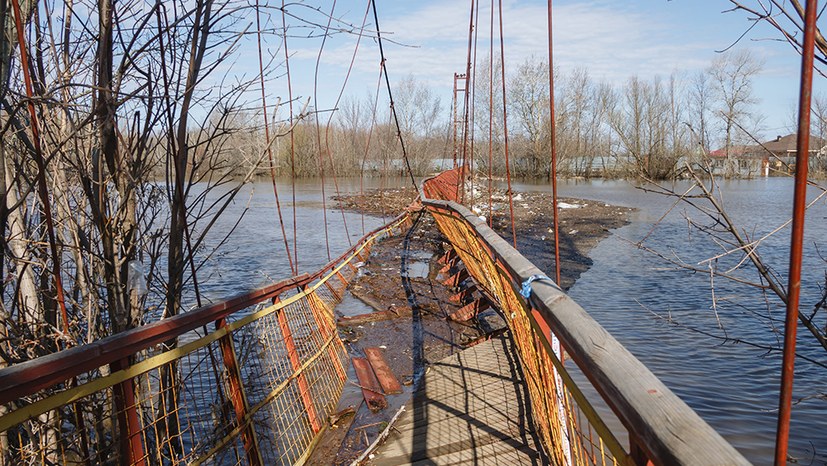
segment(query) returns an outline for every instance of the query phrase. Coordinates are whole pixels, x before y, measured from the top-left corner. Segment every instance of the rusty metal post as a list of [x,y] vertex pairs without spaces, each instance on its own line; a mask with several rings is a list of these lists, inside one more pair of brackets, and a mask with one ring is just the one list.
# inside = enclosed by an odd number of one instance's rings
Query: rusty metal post
[[458,102],[457,95],[458,93],[457,88],[458,74],[454,72],[453,81],[454,81],[453,86],[452,115],[452,133],[453,153],[452,151],[453,159],[453,163],[452,168],[454,169],[458,168],[457,155],[458,157],[457,120]]
[[806,4],[800,90],[795,182],[793,206],[793,214],[787,294],[783,360],[775,452],[775,465],[779,466],[787,464],[787,458],[790,424],[799,300],[800,296],[803,241],[806,207],[806,198],[809,151],[810,125],[815,32],[816,34],[817,0],[808,0]]
[[[277,313],[278,324],[282,334],[290,363],[293,371],[295,372],[300,370],[301,364],[296,345],[285,314],[284,309],[279,309]],[[300,396],[308,417],[311,427],[315,433],[318,433],[322,427],[316,414],[315,408],[307,379],[304,373],[299,373],[296,379],[298,383]],[[278,297],[272,301],[275,304],[279,302]]]
[[[243,386],[232,339],[232,334],[228,332],[225,336],[221,337],[219,341],[227,374],[230,398],[236,417],[236,421],[239,426],[245,424],[249,409]],[[249,422],[241,433],[248,463],[254,466],[261,466],[263,462],[258,445],[253,423]],[[217,330],[226,326],[226,320],[222,318],[215,323]]]
[[[329,311],[326,306],[314,292],[308,294],[306,298],[312,314],[318,326],[320,334],[325,341],[331,337],[337,338],[335,324],[329,323],[326,315]],[[341,360],[336,355],[336,351],[331,345],[328,349],[328,353],[331,359],[331,363],[336,371],[341,381],[347,380],[346,372]]]
[[330,283],[330,280],[329,280],[324,282],[324,283],[326,287],[333,295],[336,300],[341,300],[342,298],[339,291],[334,288]]
[[[114,386],[114,402],[117,415],[120,437],[119,441],[120,447],[121,464],[145,466],[146,453],[140,433],[141,429],[137,409],[133,380],[129,379]],[[110,364],[110,369],[113,373],[130,367],[128,359],[123,359]]]
[[552,0],[548,0],[547,13],[548,11],[548,35],[549,77],[549,95],[550,117],[549,123],[550,127],[551,163],[552,199],[553,221],[554,248],[555,266],[555,279],[558,286],[561,282],[561,266],[559,244],[559,226],[558,215],[559,211],[558,204],[557,177],[556,127],[555,118],[554,83],[552,24]]

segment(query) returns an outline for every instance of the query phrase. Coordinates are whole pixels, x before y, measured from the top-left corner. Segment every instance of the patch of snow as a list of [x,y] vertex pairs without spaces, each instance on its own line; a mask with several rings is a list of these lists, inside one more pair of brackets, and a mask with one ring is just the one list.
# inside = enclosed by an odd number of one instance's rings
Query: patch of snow
[[570,235],[574,235],[578,233],[578,230],[576,229],[574,229],[570,231],[569,232]]
[[577,204],[571,204],[564,202],[558,202],[558,207],[562,209],[573,209],[582,207],[581,205]]

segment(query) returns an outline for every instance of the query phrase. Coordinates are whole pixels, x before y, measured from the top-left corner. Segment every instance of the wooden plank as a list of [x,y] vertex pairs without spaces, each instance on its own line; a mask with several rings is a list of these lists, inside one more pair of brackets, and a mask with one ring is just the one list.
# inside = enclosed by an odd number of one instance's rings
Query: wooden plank
[[359,383],[364,398],[370,410],[376,412],[387,407],[387,401],[382,391],[379,383],[372,369],[370,364],[366,358],[354,357],[352,361]]
[[384,357],[382,350],[377,347],[369,347],[364,350],[368,360],[385,394],[397,394],[402,393],[402,389],[401,385],[396,377],[393,373]]

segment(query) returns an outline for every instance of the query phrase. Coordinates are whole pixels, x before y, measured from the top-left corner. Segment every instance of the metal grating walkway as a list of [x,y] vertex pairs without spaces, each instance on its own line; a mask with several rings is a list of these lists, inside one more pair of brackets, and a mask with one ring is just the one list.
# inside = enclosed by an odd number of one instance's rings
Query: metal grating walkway
[[539,465],[547,463],[528,415],[530,408],[518,362],[510,338],[506,336],[490,340],[431,365],[420,388],[416,391],[385,443],[378,448],[371,463],[376,466],[404,464],[429,465],[483,464],[488,465]]

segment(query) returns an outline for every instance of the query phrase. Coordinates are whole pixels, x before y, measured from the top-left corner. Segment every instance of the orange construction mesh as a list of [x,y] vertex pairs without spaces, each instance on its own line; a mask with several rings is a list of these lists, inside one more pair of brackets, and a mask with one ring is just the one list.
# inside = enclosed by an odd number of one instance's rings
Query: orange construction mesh
[[[626,464],[629,456],[571,379],[561,361],[559,345],[544,321],[519,294],[520,285],[511,275],[471,223],[449,205],[423,202],[434,217],[440,230],[448,239],[472,278],[503,313],[518,351],[532,404],[533,419],[548,453],[555,463],[561,465],[585,465]],[[456,202],[458,198],[460,178],[457,168],[426,181],[423,186],[424,193],[428,198]]]
[[366,259],[372,245],[381,238],[404,230],[411,221],[407,213],[364,239],[329,268],[329,272],[260,305],[242,310],[200,329],[179,334],[170,344],[154,345],[131,355],[122,367],[111,364],[75,376],[72,383],[61,383],[0,406],[0,465],[51,464],[81,465],[116,464],[295,464],[304,461],[337,404],[346,379],[347,352],[337,333],[333,307],[340,301],[349,282],[358,275],[356,263]]

